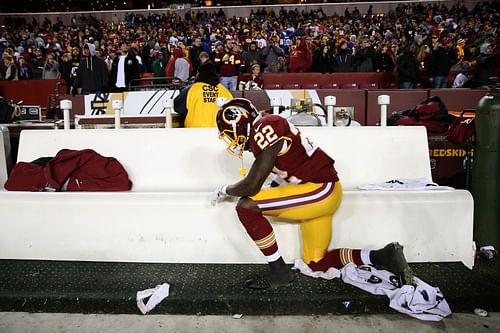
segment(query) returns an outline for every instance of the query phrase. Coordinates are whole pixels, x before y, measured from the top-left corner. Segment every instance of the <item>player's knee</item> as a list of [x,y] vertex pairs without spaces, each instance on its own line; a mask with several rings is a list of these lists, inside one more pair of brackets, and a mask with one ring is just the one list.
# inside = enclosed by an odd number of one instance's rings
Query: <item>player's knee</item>
[[236,206],[236,208],[242,208],[252,210],[252,211],[260,213],[260,210],[256,203],[251,199],[247,197],[244,197],[240,198]]

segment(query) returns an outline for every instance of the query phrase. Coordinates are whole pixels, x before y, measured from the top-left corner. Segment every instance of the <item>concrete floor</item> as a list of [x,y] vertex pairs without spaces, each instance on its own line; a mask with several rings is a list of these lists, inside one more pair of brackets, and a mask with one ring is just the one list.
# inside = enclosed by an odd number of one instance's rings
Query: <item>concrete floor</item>
[[347,333],[356,332],[396,332],[400,333],[411,332],[425,333],[436,332],[449,332],[496,333],[500,332],[500,313],[492,313],[487,317],[483,318],[473,314],[454,314],[449,318],[437,323],[431,322],[424,322],[399,314],[349,316],[351,315],[311,316],[244,316],[240,319],[224,316],[143,315],[121,315],[45,313],[0,312],[0,333],[39,333],[43,332],[52,333],[66,332],[77,333],[145,332],[150,333],[162,332],[175,333],[193,332],[242,333],[264,333],[273,332],[300,333],[337,332]]

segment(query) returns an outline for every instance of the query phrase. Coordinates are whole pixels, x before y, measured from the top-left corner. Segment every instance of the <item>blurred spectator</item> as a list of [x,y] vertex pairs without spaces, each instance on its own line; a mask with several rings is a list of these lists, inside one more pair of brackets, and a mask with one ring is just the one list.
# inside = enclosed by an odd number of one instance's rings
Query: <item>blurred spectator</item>
[[312,64],[312,55],[306,43],[306,39],[303,37],[296,41],[297,45],[293,46],[291,52],[290,50],[288,69],[289,72],[307,72]]
[[465,55],[465,51],[464,49],[466,41],[463,39],[459,39],[456,44],[455,50],[456,56],[456,62],[457,64],[461,63],[464,59]]
[[205,51],[201,43],[202,42],[201,38],[197,36],[196,38],[195,36],[193,43],[190,48],[189,51],[189,61],[190,59],[194,71],[196,74],[198,66],[200,65],[199,60],[199,54],[204,51]]
[[465,87],[469,80],[468,72],[470,67],[469,63],[467,62],[461,62],[459,66],[462,68],[456,76],[452,85],[452,88],[461,88]]
[[430,57],[428,66],[430,78],[434,88],[446,88],[451,67],[454,62],[454,52],[448,47],[444,48],[443,44],[446,45],[452,41],[448,37],[443,38],[445,39],[439,38],[432,41],[433,45],[433,49]]
[[251,74],[245,77],[245,81],[240,81],[239,89],[242,90],[261,90],[263,87],[263,81],[261,77],[260,72],[261,68],[259,64],[256,63],[251,66]]
[[398,56],[396,64],[397,73],[399,85],[399,88],[404,89],[411,89],[415,87],[415,83],[417,79],[418,75],[418,65],[417,60],[415,54],[415,45],[406,45],[403,50],[403,53]]
[[321,44],[313,51],[313,62],[311,70],[312,72],[331,73],[333,70],[334,55],[330,45],[328,44]]
[[116,57],[116,51],[112,48],[110,48],[107,55],[104,60],[106,64],[107,69],[109,74],[111,73],[112,69],[113,62]]
[[104,61],[94,55],[91,55],[90,45],[86,44],[83,49],[83,56],[78,68],[77,71],[76,77],[73,84],[73,94],[75,94],[78,88],[81,88],[83,94],[92,93],[96,93],[108,90],[109,79],[107,67]]
[[180,48],[174,48],[173,51],[173,56],[168,62],[166,66],[166,71],[165,73],[167,77],[174,77],[176,81],[185,82],[188,80],[192,73],[192,66],[186,58],[182,49]]
[[128,47],[126,43],[122,43],[120,47],[120,55],[113,60],[111,75],[111,81],[112,89],[118,92],[127,90],[129,86],[131,86],[135,80],[140,78],[140,64],[138,59],[133,49]]
[[[276,43],[276,38],[275,36],[271,36],[269,40],[269,44],[265,47],[263,48],[261,52],[265,66],[270,66],[274,64],[278,61],[278,57],[285,57],[285,54],[283,50]],[[274,66],[277,67],[279,66]]]
[[333,66],[334,72],[350,72],[354,70],[354,64],[352,55],[350,50],[345,39],[341,39],[339,42],[339,48],[337,52],[334,57],[334,62]]
[[259,64],[259,66],[262,62],[262,56],[260,52],[259,52],[257,48],[257,44],[254,40],[248,45],[248,50],[245,55],[245,69],[250,70],[253,64]]
[[4,79],[7,80],[18,80],[18,69],[16,65],[13,57],[9,55],[3,57],[3,61],[5,72]]
[[475,76],[476,80],[475,85],[479,88],[488,88],[490,83],[488,78],[495,76],[495,71],[500,65],[500,52],[493,53],[494,44],[486,42],[481,45],[480,49],[480,53],[477,58],[476,65],[476,71]]
[[[153,56],[154,60],[152,64],[153,76],[156,77],[162,77],[162,78],[166,76],[166,63],[164,55],[162,52],[153,52]],[[153,80],[153,84],[165,84],[165,79],[155,79],[157,80]]]
[[265,68],[264,72],[278,73],[279,72],[287,72],[287,66],[285,57],[280,57],[282,56],[278,57],[276,61],[275,61],[270,65],[266,67]]
[[61,77],[63,78],[67,85],[67,93],[72,94],[73,84],[77,74],[78,67],[81,60],[80,51],[78,47],[73,48],[68,48],[69,52],[65,53],[62,58],[60,64]]
[[201,65],[210,60],[210,57],[208,53],[204,51],[199,54],[199,61],[200,65]]
[[19,80],[31,80],[33,76],[33,72],[30,64],[26,61],[24,57],[19,57],[18,68],[19,72],[18,76]]
[[54,54],[50,53],[47,56],[43,69],[42,74],[42,79],[56,79],[60,78],[59,65],[55,58]]
[[381,44],[379,47],[376,58],[376,71],[379,72],[391,72],[394,70],[395,64],[392,57],[390,55],[388,51],[388,45],[386,44]]
[[41,50],[37,47],[34,51],[34,56],[31,61],[31,66],[33,70],[33,79],[42,79],[42,74],[44,67],[45,63],[45,59],[43,59]]
[[369,38],[363,37],[359,43],[359,47],[356,51],[354,60],[355,62],[357,72],[371,72],[375,71],[376,54],[375,51],[371,45]]
[[430,78],[429,74],[428,69],[429,60],[431,55],[431,50],[429,46],[427,45],[422,45],[419,49],[417,56],[416,54],[417,61],[419,65],[419,71],[418,78],[417,82],[420,83],[423,88],[431,88],[431,83],[429,79]]
[[244,67],[244,61],[239,52],[239,47],[230,40],[226,40],[226,47],[224,51],[217,54],[215,58],[215,63],[219,73],[220,79],[221,84],[231,91],[237,90],[238,84],[238,76],[240,72]]

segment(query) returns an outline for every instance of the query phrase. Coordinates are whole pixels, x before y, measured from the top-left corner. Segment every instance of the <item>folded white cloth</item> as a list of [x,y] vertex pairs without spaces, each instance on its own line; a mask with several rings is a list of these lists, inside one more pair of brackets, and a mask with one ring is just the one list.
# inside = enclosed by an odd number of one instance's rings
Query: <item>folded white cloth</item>
[[[156,307],[162,300],[169,296],[169,291],[170,285],[167,283],[162,283],[164,284],[158,285],[154,288],[148,289],[142,291],[138,291],[136,297],[137,305],[142,314],[146,314]],[[147,304],[144,304],[144,300],[149,297]]]
[[328,280],[330,280],[334,278],[340,278],[341,275],[339,270],[335,268],[329,268],[326,272],[318,271],[314,271],[301,259],[295,259],[294,263],[293,270],[299,270],[302,274],[315,278],[322,278]]
[[364,185],[357,187],[362,190],[453,190],[453,187],[445,186],[441,186],[435,183],[428,179],[424,178],[419,178],[415,179],[395,179],[391,180],[381,183],[372,183]]
[[433,287],[416,277],[413,278],[416,287],[409,284],[397,289],[396,277],[388,271],[378,270],[371,266],[357,266],[351,263],[343,267],[341,271],[343,281],[375,295],[386,295],[390,301],[390,307],[400,312],[421,320],[434,321],[439,321],[451,314],[451,310],[442,293],[439,288]]

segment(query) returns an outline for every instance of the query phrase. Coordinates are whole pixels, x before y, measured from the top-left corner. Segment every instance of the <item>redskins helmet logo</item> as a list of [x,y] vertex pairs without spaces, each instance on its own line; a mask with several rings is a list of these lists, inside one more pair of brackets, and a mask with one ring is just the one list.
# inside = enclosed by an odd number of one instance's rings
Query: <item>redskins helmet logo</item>
[[234,106],[230,106],[226,108],[225,108],[222,115],[224,122],[230,125],[236,124],[240,121],[242,117],[248,118],[248,116],[246,112],[242,111],[239,107]]

